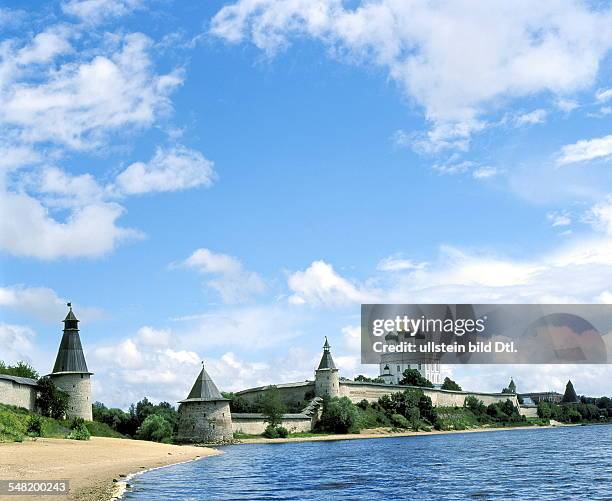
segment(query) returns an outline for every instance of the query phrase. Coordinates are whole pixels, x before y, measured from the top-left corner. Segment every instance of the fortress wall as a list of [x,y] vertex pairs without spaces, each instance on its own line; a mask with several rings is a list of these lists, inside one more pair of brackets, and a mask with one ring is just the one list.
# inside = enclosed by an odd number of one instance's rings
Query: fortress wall
[[532,406],[527,407],[523,406],[519,406],[519,411],[522,416],[529,417],[538,417],[537,408],[538,407]]
[[[459,392],[447,390],[424,388],[420,388],[426,396],[431,398],[433,406],[463,406],[466,397],[472,395],[476,397],[486,405],[498,402],[502,402],[508,399],[512,401],[515,406],[518,406],[518,401],[516,395],[506,394],[497,394],[470,392],[463,391]],[[375,383],[348,383],[344,381],[340,381],[340,395],[349,397],[354,404],[364,399],[372,402],[378,400],[382,395],[390,394],[410,388],[416,388],[407,386],[379,384]]]
[[[263,433],[268,425],[264,417],[260,414],[253,414],[241,413],[239,414],[232,414],[232,423],[233,431],[251,435],[259,435]],[[287,429],[290,433],[301,432],[310,432],[313,428],[312,417],[306,416],[284,415],[281,425]]]
[[31,411],[35,410],[36,404],[36,387],[31,385],[21,384],[11,380],[5,379],[0,379],[0,403],[10,405],[14,405],[19,407],[23,407]]
[[[303,385],[295,386],[294,385],[285,387],[283,386],[277,386],[281,398],[284,403],[295,402],[304,402],[309,401],[314,393],[314,382],[305,382]],[[236,393],[236,394],[244,398],[251,403],[255,402],[258,397],[264,393],[267,387],[261,387],[244,390]],[[308,399],[305,395],[309,393]]]
[[220,401],[198,401],[182,403],[179,405],[178,414],[179,423],[177,437],[179,441],[201,443],[210,443],[219,442],[233,439],[232,426],[230,409],[228,401],[222,400]]
[[88,421],[93,421],[91,395],[91,386],[89,374],[79,373],[66,373],[57,375],[51,374],[52,379],[55,385],[60,389],[68,393],[69,397],[68,407],[66,414],[68,418],[81,417]]

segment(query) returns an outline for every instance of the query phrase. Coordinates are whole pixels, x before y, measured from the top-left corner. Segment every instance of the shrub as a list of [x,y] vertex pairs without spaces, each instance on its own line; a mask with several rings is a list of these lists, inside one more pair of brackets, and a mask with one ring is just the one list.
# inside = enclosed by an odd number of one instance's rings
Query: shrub
[[400,428],[407,429],[411,428],[411,423],[403,416],[399,414],[393,414],[391,417],[391,421],[394,426],[395,427]]
[[483,402],[476,397],[472,395],[466,397],[464,402],[464,406],[471,410],[477,417],[485,414],[487,409]]
[[278,426],[277,429],[278,436],[281,438],[285,438],[287,437],[289,433],[287,429],[286,428],[282,426]]
[[42,436],[42,421],[40,416],[34,414],[29,417],[27,427],[27,431],[30,436],[38,437]]
[[356,406],[352,403],[348,397],[343,397],[339,398],[325,398],[323,404],[323,409],[319,425],[322,430],[335,433],[341,433],[354,432],[358,431],[358,412]]
[[172,439],[172,435],[173,431],[172,426],[165,418],[157,414],[152,414],[146,418],[136,432],[135,437],[142,440],[148,440],[158,442],[169,443]]
[[[89,431],[86,426],[84,420],[81,418],[75,418],[72,426],[71,424],[72,431],[68,434],[67,438],[77,440],[89,440],[91,436]],[[80,419],[80,421],[76,420]]]

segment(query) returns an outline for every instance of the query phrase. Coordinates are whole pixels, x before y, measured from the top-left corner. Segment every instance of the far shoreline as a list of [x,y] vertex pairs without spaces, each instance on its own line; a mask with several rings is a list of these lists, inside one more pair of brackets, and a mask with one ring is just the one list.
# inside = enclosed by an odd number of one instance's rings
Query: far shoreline
[[402,437],[412,437],[455,434],[520,430],[549,429],[582,426],[584,424],[569,424],[558,423],[558,424],[504,427],[485,427],[473,428],[462,430],[450,430],[442,431],[436,430],[428,431],[417,431],[392,432],[381,429],[377,429],[374,431],[364,429],[365,433],[347,434],[339,434],[319,435],[307,437],[293,437],[270,439],[263,437],[257,437],[240,439],[235,445],[266,444],[293,443],[307,442],[349,440],[372,439],[378,439]]

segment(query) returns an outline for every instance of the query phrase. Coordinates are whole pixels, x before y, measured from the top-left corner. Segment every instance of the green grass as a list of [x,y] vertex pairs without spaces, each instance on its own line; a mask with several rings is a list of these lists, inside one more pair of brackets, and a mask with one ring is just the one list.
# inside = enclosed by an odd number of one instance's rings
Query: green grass
[[[0,404],[0,442],[20,442],[29,437],[27,430],[30,417],[33,413],[24,408],[2,404]],[[58,420],[46,417],[41,417],[41,436],[49,438],[65,438],[70,432],[70,426],[71,422],[68,420]],[[86,425],[91,435],[95,436],[123,438],[123,436],[110,428],[109,426],[103,423],[93,422],[87,422]]]

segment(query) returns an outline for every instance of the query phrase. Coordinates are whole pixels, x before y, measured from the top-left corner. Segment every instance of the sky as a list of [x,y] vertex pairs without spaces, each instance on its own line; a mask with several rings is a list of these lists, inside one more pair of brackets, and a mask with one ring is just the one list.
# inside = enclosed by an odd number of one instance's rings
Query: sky
[[[342,376],[377,375],[377,367],[359,364],[360,303],[612,303],[612,4],[602,1],[481,2],[471,1],[245,0],[195,3],[166,0],[69,0],[38,2],[4,0],[0,12],[0,361],[27,360],[43,375],[52,369],[69,300],[81,322],[81,338],[92,377],[93,399],[123,408],[144,397],[174,402],[186,396],[203,360],[219,388],[229,391],[266,384],[311,379],[326,335]],[[444,366],[443,371],[469,390],[500,391],[513,376],[520,391],[562,390],[570,377],[579,394],[610,395],[610,366]]]

